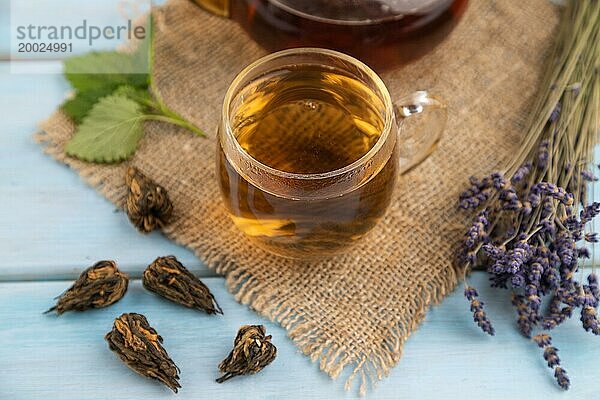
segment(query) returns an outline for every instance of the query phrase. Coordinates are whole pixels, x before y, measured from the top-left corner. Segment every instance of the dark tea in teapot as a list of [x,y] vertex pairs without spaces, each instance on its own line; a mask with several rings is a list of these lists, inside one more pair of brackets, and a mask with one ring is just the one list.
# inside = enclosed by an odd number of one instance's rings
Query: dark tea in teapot
[[214,11],[219,8],[222,15],[229,16],[240,24],[259,44],[271,51],[297,47],[321,47],[335,49],[352,55],[375,67],[382,67],[401,64],[416,58],[428,52],[449,33],[466,7],[467,0],[195,0],[200,4]]

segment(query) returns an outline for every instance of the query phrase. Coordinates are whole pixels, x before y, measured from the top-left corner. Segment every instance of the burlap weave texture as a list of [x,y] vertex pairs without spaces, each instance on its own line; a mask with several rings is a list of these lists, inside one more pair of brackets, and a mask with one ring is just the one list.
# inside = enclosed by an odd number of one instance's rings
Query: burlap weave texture
[[[455,202],[469,175],[486,173],[503,164],[517,148],[558,18],[556,10],[547,0],[472,0],[460,24],[436,50],[413,64],[381,74],[394,99],[418,89],[427,89],[445,98],[450,110],[449,124],[436,152],[421,165],[400,178],[390,210],[370,236],[340,256],[320,262],[301,263],[274,257],[252,246],[225,215],[215,176],[215,133],[225,92],[232,79],[243,67],[266,53],[233,22],[209,15],[186,0],[172,0],[157,10],[155,80],[164,100],[170,107],[209,133],[209,139],[197,138],[184,130],[162,123],[147,123],[147,133],[131,163],[167,189],[174,203],[174,220],[163,232],[170,238],[194,250],[200,259],[226,277],[227,284],[236,299],[284,326],[294,343],[321,366],[322,370],[336,378],[346,366],[352,368],[351,378],[358,374],[362,391],[371,377],[380,380],[400,359],[404,342],[422,320],[428,308],[454,289],[460,277],[453,264],[453,255],[464,231],[464,219]],[[59,111],[42,124],[38,138],[45,142],[47,153],[70,166],[112,202],[122,207],[126,193],[124,177],[127,165],[93,165],[66,157],[62,151],[75,126]],[[465,302],[465,325],[470,321]]]

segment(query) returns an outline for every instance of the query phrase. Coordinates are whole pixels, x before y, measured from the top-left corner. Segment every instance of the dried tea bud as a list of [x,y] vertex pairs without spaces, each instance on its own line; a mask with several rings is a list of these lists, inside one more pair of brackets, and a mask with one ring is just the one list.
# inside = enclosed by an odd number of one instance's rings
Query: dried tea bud
[[188,270],[173,256],[168,256],[158,258],[144,270],[142,281],[145,288],[172,301],[191,308],[202,310],[210,314],[222,314],[222,311],[207,286]]
[[57,304],[45,313],[56,311],[59,315],[67,311],[73,310],[82,311],[92,308],[100,308],[108,306],[120,300],[124,295],[128,286],[128,276],[118,270],[117,265],[114,261],[101,261],[82,272],[80,276],[71,287],[58,297]]
[[173,207],[166,190],[161,186],[155,183],[134,167],[130,167],[127,171],[126,178],[126,182],[129,191],[126,204],[126,211],[130,220],[139,231],[144,233],[148,233],[159,227],[161,228],[167,224],[172,214]]
[[149,324],[145,316],[134,313],[126,313],[115,319],[112,330],[105,335],[105,339],[108,343],[111,350],[116,353],[127,366],[141,375],[160,381],[176,393],[181,386],[179,382],[179,369],[171,359],[166,351],[162,346],[163,339]]
[[237,375],[255,374],[271,363],[275,359],[277,351],[276,347],[271,342],[271,336],[265,336],[266,331],[264,326],[260,325],[244,325],[239,330],[234,342],[234,348],[226,359],[219,364],[219,370],[225,374],[216,380],[219,384]]

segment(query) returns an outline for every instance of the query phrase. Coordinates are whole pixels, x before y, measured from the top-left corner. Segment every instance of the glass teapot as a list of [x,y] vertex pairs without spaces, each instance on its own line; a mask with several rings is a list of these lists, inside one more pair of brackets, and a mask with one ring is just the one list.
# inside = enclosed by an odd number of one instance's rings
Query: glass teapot
[[273,51],[296,47],[322,47],[335,49],[352,55],[377,68],[405,63],[425,54],[441,41],[453,28],[466,7],[468,0],[192,0],[207,10],[215,14],[233,19],[241,25],[255,41],[268,50]]

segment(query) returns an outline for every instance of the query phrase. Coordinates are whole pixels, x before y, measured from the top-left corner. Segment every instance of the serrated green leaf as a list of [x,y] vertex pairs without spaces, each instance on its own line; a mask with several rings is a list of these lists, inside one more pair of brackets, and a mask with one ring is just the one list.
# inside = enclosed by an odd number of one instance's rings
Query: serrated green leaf
[[113,94],[126,97],[139,103],[146,106],[155,105],[154,100],[147,89],[141,89],[130,86],[121,86],[115,90]]
[[[65,150],[68,155],[90,162],[107,163],[119,162],[128,158],[134,153],[143,134],[142,122],[146,120],[155,120],[174,124],[183,127],[200,136],[205,136],[204,132],[167,107],[156,92],[156,99],[148,92],[151,85],[151,69],[153,56],[152,39],[152,29],[149,36],[143,41],[139,43],[137,49],[130,53],[108,52],[96,52],[68,59],[65,63],[65,75],[75,90],[74,97],[66,101],[62,106],[63,111],[79,124],[74,136],[67,144]],[[149,18],[147,27],[151,28],[153,19]]]
[[111,87],[106,87],[104,88],[100,88],[96,90],[89,90],[75,93],[73,98],[67,100],[61,105],[62,110],[78,124],[80,124],[99,99],[107,96],[113,93],[115,89]]
[[113,163],[125,160],[134,153],[143,134],[142,124],[144,117],[140,104],[122,95],[110,95],[99,100],[77,129],[73,137],[68,143],[65,150],[67,154],[85,161],[101,163]]
[[96,90],[88,90],[75,93],[73,98],[66,100],[61,106],[62,110],[70,117],[71,117],[76,124],[80,124],[100,98],[113,94],[118,95],[122,95],[138,102],[145,106],[151,105],[154,101],[146,88],[137,88],[126,85],[127,86],[109,87],[102,87]]
[[144,90],[148,90],[150,79],[151,37],[151,19],[149,19],[147,26],[148,37],[137,44],[137,48],[132,53],[108,52],[95,52],[67,59],[64,64],[64,74],[75,90],[74,97],[64,102],[61,108],[77,123],[81,123],[93,106],[99,99],[112,93],[118,88],[125,85]]
[[141,89],[148,89],[149,75],[137,73],[130,74],[126,71],[140,71],[134,65],[139,62],[135,59],[140,55],[132,54],[125,54],[113,52],[97,52],[71,58],[65,61],[65,76],[76,91],[73,99],[67,100],[62,106],[64,111],[79,124],[99,99],[112,93],[119,87],[125,85]]
[[122,85],[128,85],[139,88],[147,88],[149,84],[149,78],[151,66],[152,32],[152,19],[148,18],[145,31],[149,32],[146,38],[138,42],[135,50],[127,53],[114,51],[94,52],[69,58],[64,62],[64,71],[65,75],[75,89],[79,91],[94,90],[108,86],[115,88]]
[[137,57],[133,54],[129,54],[113,52],[94,52],[70,58],[64,61],[64,72],[66,77],[74,88],[79,91],[96,90],[106,87],[111,87],[115,88],[121,85],[130,85],[136,87],[148,87],[148,75],[142,67],[138,66]]

